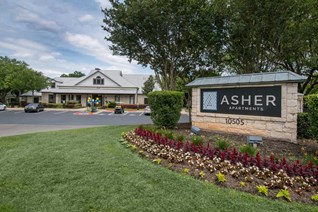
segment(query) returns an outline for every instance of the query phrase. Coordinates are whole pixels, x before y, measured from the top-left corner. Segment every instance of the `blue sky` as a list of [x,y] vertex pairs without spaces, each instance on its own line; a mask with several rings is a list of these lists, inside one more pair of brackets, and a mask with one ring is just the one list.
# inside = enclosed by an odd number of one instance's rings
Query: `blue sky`
[[97,68],[115,70],[121,70],[125,73],[149,74],[153,74],[151,70],[143,68],[134,61],[130,64],[126,57],[113,56],[108,47],[109,43],[104,39],[106,32],[101,29],[103,17],[101,9],[110,6],[109,0],[4,0],[0,0],[0,56],[6,56],[24,61],[30,65],[34,70],[39,71],[50,77],[57,77],[64,73],[70,73],[76,70],[88,74],[90,70]]

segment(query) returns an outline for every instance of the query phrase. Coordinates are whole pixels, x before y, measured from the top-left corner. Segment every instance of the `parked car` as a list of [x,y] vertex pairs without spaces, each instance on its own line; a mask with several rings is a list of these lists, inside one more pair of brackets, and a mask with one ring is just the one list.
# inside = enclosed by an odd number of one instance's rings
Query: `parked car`
[[6,110],[6,105],[0,102],[0,111],[2,111]]
[[124,113],[124,109],[121,105],[117,105],[114,110],[115,115],[116,114],[120,114]]
[[144,110],[144,115],[150,115],[151,113],[151,111],[150,106],[146,106]]
[[24,109],[24,110],[26,113],[29,112],[37,112],[44,111],[44,106],[40,103],[31,103],[27,105],[26,105]]

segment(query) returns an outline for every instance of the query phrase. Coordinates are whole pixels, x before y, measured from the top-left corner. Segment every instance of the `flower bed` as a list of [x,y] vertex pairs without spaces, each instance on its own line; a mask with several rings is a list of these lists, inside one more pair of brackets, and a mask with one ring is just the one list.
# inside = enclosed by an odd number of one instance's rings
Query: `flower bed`
[[308,203],[317,204],[318,174],[318,167],[311,162],[305,165],[297,161],[291,164],[286,161],[285,158],[279,161],[275,160],[274,154],[270,158],[262,157],[258,152],[255,157],[240,153],[236,148],[222,150],[218,148],[213,148],[210,144],[204,145],[202,143],[184,142],[172,139],[155,132],[141,128],[136,128],[134,131],[123,134],[123,143],[130,147],[141,155],[146,157],[159,164],[166,166],[171,169],[193,175],[195,177],[212,182],[215,182],[224,186],[275,198],[281,197],[289,201],[298,201]]

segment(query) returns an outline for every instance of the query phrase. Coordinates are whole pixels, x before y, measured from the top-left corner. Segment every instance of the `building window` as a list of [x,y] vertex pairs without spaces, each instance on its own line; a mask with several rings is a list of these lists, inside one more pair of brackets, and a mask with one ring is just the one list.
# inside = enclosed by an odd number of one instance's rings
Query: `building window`
[[66,102],[66,95],[61,95],[61,103],[65,104]]
[[34,97],[33,103],[39,103],[39,97]]
[[148,98],[144,98],[144,104],[147,105],[148,103]]
[[97,76],[97,77],[93,79],[93,84],[96,85],[104,85],[104,79],[99,76]]
[[120,96],[119,95],[115,95],[115,102],[120,102]]
[[54,82],[52,83],[51,84],[51,88],[55,88],[56,87],[56,83]]
[[74,100],[74,95],[72,94],[71,93],[68,97],[69,100]]
[[134,95],[130,95],[132,96],[129,96],[129,104],[135,104],[135,99]]
[[79,103],[81,103],[81,95],[76,95],[76,101]]
[[49,95],[49,103],[54,103],[54,95]]

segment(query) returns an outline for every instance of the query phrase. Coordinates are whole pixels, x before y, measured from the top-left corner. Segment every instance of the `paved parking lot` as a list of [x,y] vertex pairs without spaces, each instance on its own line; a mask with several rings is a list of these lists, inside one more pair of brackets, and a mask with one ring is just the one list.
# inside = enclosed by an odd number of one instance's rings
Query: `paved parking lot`
[[[22,110],[12,110],[8,109],[7,111],[0,111],[0,136],[4,136],[28,133],[33,132],[37,132],[53,130],[57,130],[92,127],[95,126],[118,125],[129,125],[152,124],[150,116],[143,115],[143,111],[135,111],[129,112],[126,111],[122,114],[114,114],[113,112],[101,110],[93,114],[86,113],[82,111],[56,110],[47,110],[37,113],[26,113]],[[181,117],[179,122],[188,122],[188,116],[184,114]]]

